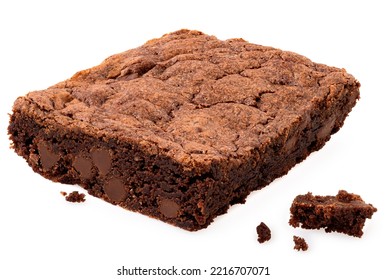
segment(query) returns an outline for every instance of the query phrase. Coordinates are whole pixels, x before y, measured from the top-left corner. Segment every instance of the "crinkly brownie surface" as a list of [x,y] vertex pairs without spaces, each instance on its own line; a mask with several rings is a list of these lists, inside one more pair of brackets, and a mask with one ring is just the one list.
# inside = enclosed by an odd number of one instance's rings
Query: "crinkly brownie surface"
[[311,152],[320,148],[341,126],[359,96],[359,83],[344,70],[315,63],[300,55],[250,43],[240,39],[221,40],[198,31],[180,30],[149,41],[142,46],[110,57],[98,66],[79,72],[69,79],[44,90],[29,93],[15,102],[9,130],[16,152],[25,157],[34,170],[55,181],[80,184],[92,194],[129,209],[142,212],[188,229],[196,229],[207,226],[215,216],[225,212],[231,203],[243,202],[250,191],[261,188],[286,172]]
[[141,47],[111,56],[98,66],[78,73],[68,80],[43,91],[32,92],[27,97],[23,97],[16,103],[16,107],[31,104],[45,121],[58,122],[70,128],[79,128],[94,135],[120,137],[158,153],[162,153],[189,167],[193,167],[197,162],[208,163],[215,159],[232,158],[247,154],[253,150],[263,146],[279,133],[286,133],[288,123],[299,121],[305,111],[314,106],[317,100],[333,96],[343,86],[356,86],[356,80],[343,70],[314,63],[302,56],[268,47],[251,44],[241,39],[234,39],[223,41],[196,31],[181,30],[150,41]]

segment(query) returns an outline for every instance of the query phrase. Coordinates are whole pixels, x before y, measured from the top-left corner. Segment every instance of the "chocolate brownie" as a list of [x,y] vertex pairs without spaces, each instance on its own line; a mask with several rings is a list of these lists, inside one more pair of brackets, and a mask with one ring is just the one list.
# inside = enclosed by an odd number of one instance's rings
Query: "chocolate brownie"
[[78,192],[78,191],[74,191],[65,196],[66,201],[71,202],[77,203],[84,202],[85,202],[85,194],[81,193]]
[[263,243],[271,239],[271,232],[270,228],[264,223],[262,222],[256,227],[256,231],[258,235],[258,241],[259,243]]
[[347,234],[352,236],[359,237],[363,236],[363,229],[366,219],[372,217],[373,213],[378,210],[370,204],[366,204],[359,195],[349,193],[341,189],[336,196],[314,196],[310,192],[305,195],[300,195],[295,198],[290,209],[291,215],[289,222],[293,227],[297,227],[301,225],[302,228],[309,229],[314,229],[325,228],[326,233],[334,231]]
[[300,250],[304,251],[308,250],[308,245],[305,240],[304,238],[296,236],[293,236],[293,240],[295,245],[294,244],[294,249],[300,251]]
[[241,39],[221,40],[198,31],[180,30],[149,41],[141,46],[110,57],[98,66],[77,73],[72,77],[45,90],[31,92],[15,101],[8,130],[16,153],[25,158],[33,170],[54,181],[81,185],[91,194],[119,206],[148,215],[189,230],[196,230],[207,227],[215,217],[226,212],[230,205],[244,202],[249,193],[262,188],[284,174],[314,151],[320,149],[341,126],[359,97],[359,83],[344,70],[316,63],[298,54],[253,44]]

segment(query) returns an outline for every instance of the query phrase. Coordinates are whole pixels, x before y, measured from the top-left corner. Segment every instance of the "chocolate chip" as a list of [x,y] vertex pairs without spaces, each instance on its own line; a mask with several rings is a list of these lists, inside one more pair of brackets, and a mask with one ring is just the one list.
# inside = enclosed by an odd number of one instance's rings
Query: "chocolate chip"
[[112,178],[105,184],[103,188],[106,194],[112,201],[119,202],[123,201],[126,197],[127,194],[125,186],[120,179],[116,178]]
[[58,161],[60,158],[60,156],[59,155],[54,153],[51,151],[50,150],[47,144],[43,142],[41,142],[37,144],[40,157],[40,161],[42,166],[44,170],[48,170],[52,168]]
[[289,138],[287,140],[284,146],[284,150],[287,152],[290,152],[294,150],[296,146],[297,142],[299,138],[299,135],[295,134],[297,135],[292,136]]
[[335,124],[335,118],[332,118],[331,120],[321,127],[317,133],[317,139],[323,139],[330,135],[333,128]]
[[98,169],[101,175],[106,175],[109,171],[111,167],[112,159],[110,154],[108,150],[103,148],[99,148],[91,151],[91,156],[93,161],[95,165]]
[[81,177],[87,179],[91,177],[92,173],[92,161],[82,156],[76,156],[73,163],[73,167],[78,171]]
[[165,217],[169,218],[173,218],[177,217],[180,209],[180,206],[174,201],[170,199],[164,198],[159,200],[159,210]]

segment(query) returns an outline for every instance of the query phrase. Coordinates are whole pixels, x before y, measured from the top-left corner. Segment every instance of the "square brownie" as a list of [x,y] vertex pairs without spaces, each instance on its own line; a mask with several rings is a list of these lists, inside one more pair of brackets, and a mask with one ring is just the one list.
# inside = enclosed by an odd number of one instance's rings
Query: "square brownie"
[[215,217],[226,212],[230,205],[244,202],[248,194],[263,187],[284,174],[314,151],[320,149],[341,126],[359,97],[359,82],[344,70],[316,63],[298,54],[250,43],[242,39],[221,40],[198,31],[180,30],[149,41],[140,47],[109,57],[98,66],[76,73],[73,77],[44,90],[31,92],[15,101],[8,130],[16,153],[25,158],[34,171],[53,181],[81,185],[92,195],[127,209],[139,212],[189,230],[196,230],[207,227]]

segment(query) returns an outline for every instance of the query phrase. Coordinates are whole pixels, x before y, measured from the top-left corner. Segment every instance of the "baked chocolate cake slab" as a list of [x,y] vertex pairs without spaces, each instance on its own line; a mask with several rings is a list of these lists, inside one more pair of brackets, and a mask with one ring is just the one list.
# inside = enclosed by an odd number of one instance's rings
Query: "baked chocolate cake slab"
[[344,70],[315,63],[304,57],[293,53],[249,43],[241,39],[220,40],[197,31],[181,30],[150,41],[142,46],[110,57],[98,66],[79,72],[69,79],[45,90],[32,92],[16,100],[10,120],[9,132],[15,151],[26,159],[33,170],[54,181],[81,185],[91,194],[130,210],[137,211],[189,230],[196,230],[207,227],[216,216],[226,212],[230,205],[243,202],[250,192],[261,188],[288,172],[290,168],[307,157],[312,152],[321,148],[341,126],[359,97],[359,83]]

